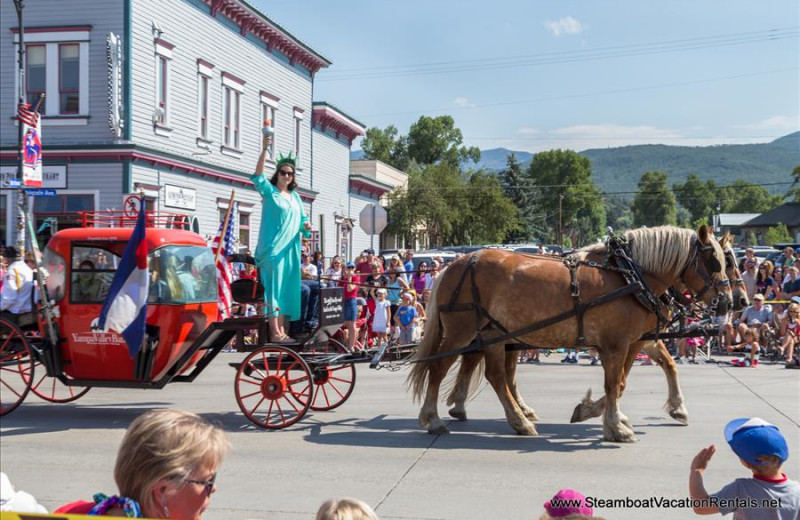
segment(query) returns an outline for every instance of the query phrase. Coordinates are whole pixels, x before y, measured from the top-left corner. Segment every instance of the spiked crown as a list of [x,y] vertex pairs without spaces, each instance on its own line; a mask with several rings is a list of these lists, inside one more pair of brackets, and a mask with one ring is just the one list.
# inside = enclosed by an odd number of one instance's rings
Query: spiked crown
[[286,156],[279,152],[278,157],[276,164],[277,169],[284,165],[291,165],[296,171],[296,166],[297,156],[290,151]]

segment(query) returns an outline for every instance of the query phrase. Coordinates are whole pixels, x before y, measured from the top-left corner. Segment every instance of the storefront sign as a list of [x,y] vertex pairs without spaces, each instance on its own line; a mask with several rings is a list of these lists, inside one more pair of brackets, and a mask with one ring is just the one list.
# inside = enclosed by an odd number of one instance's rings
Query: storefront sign
[[196,209],[196,190],[194,189],[165,185],[165,200],[164,205],[167,207],[194,210]]
[[[67,188],[67,165],[62,165],[48,166],[46,165],[42,167],[42,188],[57,189],[63,189]],[[0,186],[6,187],[6,182],[17,178],[17,166],[4,166],[0,168]]]

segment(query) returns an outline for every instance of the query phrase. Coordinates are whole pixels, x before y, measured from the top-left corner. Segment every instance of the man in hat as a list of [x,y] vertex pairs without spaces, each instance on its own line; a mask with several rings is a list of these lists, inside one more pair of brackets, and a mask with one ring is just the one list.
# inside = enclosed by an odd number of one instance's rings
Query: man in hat
[[[730,322],[726,323],[725,328],[726,345],[730,348],[736,340],[735,333],[738,332],[739,337],[744,338],[746,331],[751,328],[757,328],[759,335],[770,330],[770,325],[773,319],[773,314],[771,306],[764,304],[764,294],[757,293],[753,297],[751,305],[744,309],[738,321],[731,324]],[[734,324],[736,328],[734,333]]]
[[727,424],[724,431],[725,439],[743,466],[752,472],[752,478],[738,478],[712,495],[706,491],[703,480],[703,474],[716,450],[713,444],[699,452],[694,458],[690,466],[689,489],[691,497],[697,502],[692,505],[695,513],[703,515],[719,513],[725,515],[734,512],[735,519],[795,519],[800,517],[800,485],[781,472],[781,467],[790,455],[786,440],[777,427],[759,418],[736,418]]
[[5,253],[11,262],[3,278],[2,290],[0,290],[0,313],[3,317],[20,326],[27,326],[36,323],[33,305],[34,291],[34,273],[30,266],[33,260],[32,254],[28,254],[25,259],[21,258],[19,251],[13,247],[7,247]]

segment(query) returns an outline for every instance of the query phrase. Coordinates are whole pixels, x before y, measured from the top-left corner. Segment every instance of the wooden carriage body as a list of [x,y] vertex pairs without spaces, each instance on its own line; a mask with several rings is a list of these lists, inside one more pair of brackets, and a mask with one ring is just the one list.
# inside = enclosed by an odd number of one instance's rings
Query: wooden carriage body
[[[216,275],[211,251],[202,237],[192,232],[178,229],[147,228],[146,238],[149,260],[149,293],[146,320],[148,334],[146,341],[137,355],[132,358],[123,337],[118,332],[97,330],[97,321],[119,261],[132,232],[132,228],[88,228],[61,230],[51,238],[44,252],[44,265],[49,273],[47,284],[50,298],[55,300],[60,316],[56,322],[61,343],[57,349],[63,374],[74,380],[91,380],[96,387],[98,382],[146,382],[160,380],[168,370],[172,369],[194,342],[218,317]],[[176,370],[181,373],[190,368],[200,356],[199,351]]]

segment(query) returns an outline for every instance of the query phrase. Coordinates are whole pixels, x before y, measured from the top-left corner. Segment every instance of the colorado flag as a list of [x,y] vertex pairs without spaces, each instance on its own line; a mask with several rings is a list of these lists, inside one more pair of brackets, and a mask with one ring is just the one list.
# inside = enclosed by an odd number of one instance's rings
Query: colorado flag
[[141,202],[141,208],[135,227],[123,254],[98,320],[98,327],[105,332],[112,330],[121,334],[127,343],[131,357],[135,356],[142,347],[145,336],[145,321],[147,308],[148,286],[148,260],[147,251],[144,201]]

